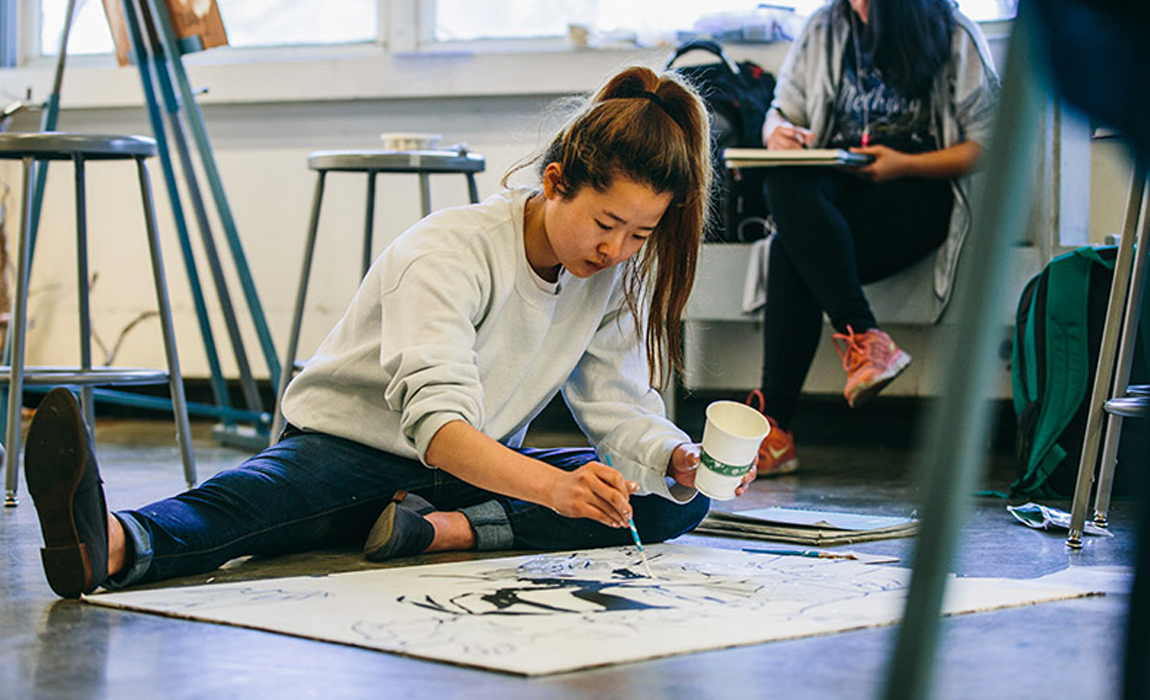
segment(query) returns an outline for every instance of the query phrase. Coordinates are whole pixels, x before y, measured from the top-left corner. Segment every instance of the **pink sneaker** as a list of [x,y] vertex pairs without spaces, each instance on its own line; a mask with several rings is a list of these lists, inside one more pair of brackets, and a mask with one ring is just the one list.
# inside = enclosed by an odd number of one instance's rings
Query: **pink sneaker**
[[[758,452],[757,475],[761,477],[767,477],[778,476],[795,472],[799,466],[799,462],[792,433],[781,429],[776,421],[771,416],[764,414],[770,425],[770,431],[761,444]],[[763,413],[764,401],[763,396],[760,390],[754,390],[747,396],[746,405],[753,405],[752,400],[758,400],[758,410]]]
[[844,395],[851,408],[856,407],[872,398],[909,366],[911,359],[910,355],[898,347],[888,334],[874,327],[862,334],[855,333],[848,325],[848,334],[833,334],[836,349],[848,374],[844,391]]

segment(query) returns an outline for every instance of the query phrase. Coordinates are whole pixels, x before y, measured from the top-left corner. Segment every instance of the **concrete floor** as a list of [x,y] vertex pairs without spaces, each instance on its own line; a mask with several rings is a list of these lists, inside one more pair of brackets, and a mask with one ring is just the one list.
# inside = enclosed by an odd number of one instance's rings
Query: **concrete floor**
[[[56,599],[42,578],[38,550],[41,543],[34,509],[21,484],[22,505],[0,513],[0,698],[301,698],[442,698],[467,693],[468,698],[769,698],[846,700],[879,697],[895,635],[895,628],[867,630],[662,659],[536,679],[526,679],[256,631],[113,610]],[[1118,697],[1127,595],[1121,594],[956,617],[943,621],[936,698],[1050,697],[1084,699]],[[799,450],[804,467],[797,475],[757,482],[738,508],[777,504],[907,515],[915,509],[911,454],[899,450],[810,447]],[[1013,522],[999,498],[975,498],[954,570],[963,575],[1031,578],[1074,566],[1125,565],[1132,561],[1132,504],[1119,501],[1113,512],[1114,539],[1089,538],[1083,552],[1067,551],[1062,536],[1033,531]],[[134,507],[171,494],[183,486],[170,422],[101,420],[95,433],[110,507]],[[213,575],[216,581],[360,569],[371,566],[354,552],[343,551],[234,562]],[[211,442],[208,425],[198,425],[196,450],[201,478],[240,462],[246,453]],[[913,539],[851,545],[854,550],[910,557]],[[993,462],[984,485],[1004,490],[1013,470],[1007,457]],[[747,546],[747,541],[685,536],[680,543],[727,548]],[[417,558],[406,564],[455,560],[476,555],[461,553]],[[202,583],[207,575],[165,584]]]

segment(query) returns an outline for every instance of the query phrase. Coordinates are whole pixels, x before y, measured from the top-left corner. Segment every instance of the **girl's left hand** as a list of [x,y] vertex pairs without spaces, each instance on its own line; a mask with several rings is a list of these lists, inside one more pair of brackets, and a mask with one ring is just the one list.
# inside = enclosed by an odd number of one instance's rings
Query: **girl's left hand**
[[854,168],[844,168],[849,172],[865,180],[875,183],[882,183],[900,178],[906,175],[910,161],[910,155],[882,145],[861,147],[852,147],[850,152],[875,156],[875,160],[866,166]]
[[[687,487],[694,488],[696,475],[700,460],[701,445],[696,443],[686,443],[676,447],[672,455],[668,469],[667,474],[677,483]],[[737,498],[745,494],[751,482],[755,480],[757,473],[756,465],[753,465],[734,492]]]

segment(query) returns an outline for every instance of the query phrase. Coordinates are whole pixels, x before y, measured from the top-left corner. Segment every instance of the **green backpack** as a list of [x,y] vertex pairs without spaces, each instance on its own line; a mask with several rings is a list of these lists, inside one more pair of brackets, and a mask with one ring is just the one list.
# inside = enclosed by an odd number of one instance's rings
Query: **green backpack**
[[[1075,486],[1088,412],[1088,396],[1092,389],[1117,250],[1114,246],[1097,248],[1084,247],[1055,258],[1023,288],[1016,314],[1011,369],[1013,402],[1017,423],[1016,479],[1011,485],[1012,497],[1070,498]],[[1115,493],[1121,494],[1124,490],[1123,471],[1150,466],[1150,434],[1145,421],[1129,420],[1123,423],[1117,463],[1128,467],[1115,471]],[[1130,384],[1147,384],[1150,339],[1150,292],[1146,292],[1143,301]]]

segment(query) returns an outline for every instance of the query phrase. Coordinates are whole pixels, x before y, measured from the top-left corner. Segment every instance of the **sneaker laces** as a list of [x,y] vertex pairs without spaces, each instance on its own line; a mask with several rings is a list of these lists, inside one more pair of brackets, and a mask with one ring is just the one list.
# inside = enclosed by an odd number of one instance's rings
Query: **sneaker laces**
[[892,343],[884,342],[883,334],[866,332],[861,334],[854,331],[852,327],[847,325],[847,334],[836,333],[831,337],[842,362],[842,366],[848,373],[852,373],[869,363],[877,362],[884,365],[888,363],[893,353]]
[[753,401],[757,402],[758,405],[756,409],[759,413],[764,413],[765,409],[765,399],[761,389],[753,389],[748,395],[745,401],[745,405],[755,408]]

